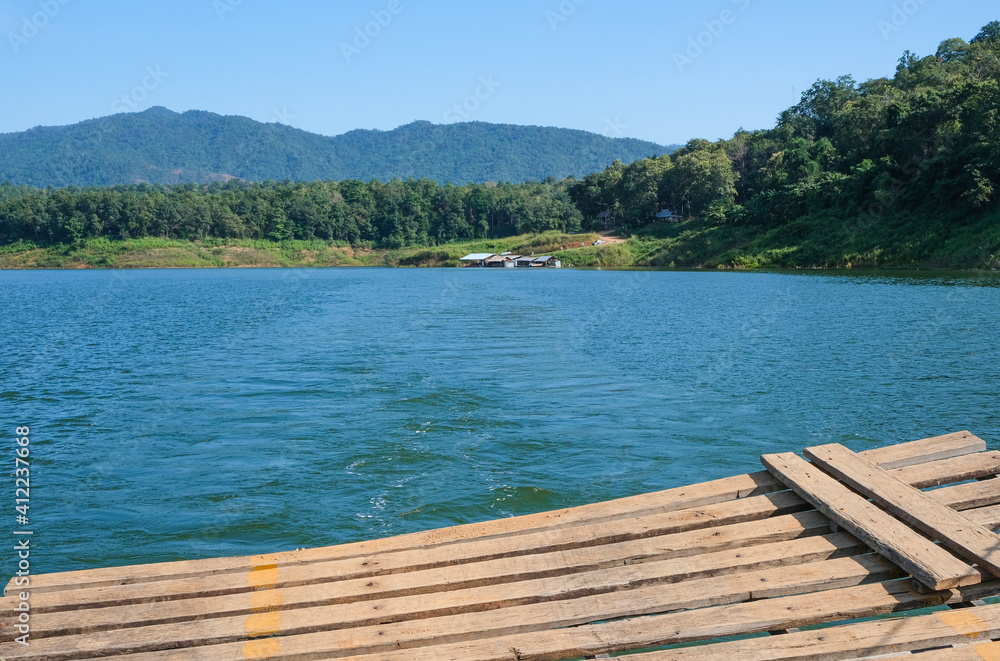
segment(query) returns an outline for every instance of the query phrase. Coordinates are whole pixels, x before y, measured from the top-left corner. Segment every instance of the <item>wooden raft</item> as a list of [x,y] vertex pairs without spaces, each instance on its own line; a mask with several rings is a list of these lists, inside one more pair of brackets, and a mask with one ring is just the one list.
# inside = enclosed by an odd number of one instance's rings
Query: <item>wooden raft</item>
[[[856,454],[838,444],[807,449],[807,461],[791,453],[763,456],[766,471],[593,505],[326,548],[261,556],[166,563],[35,576],[30,587],[30,646],[14,643],[20,589],[9,583],[0,604],[0,658],[50,661],[111,658],[132,661],[242,661],[248,659],[403,661],[552,661],[633,651],[637,661],[729,659],[857,659],[904,652],[928,659],[1000,659],[1000,606],[976,601],[1000,595],[1000,502],[1000,455],[972,434],[963,432]],[[944,605],[954,606],[908,618],[888,618],[802,631],[798,627]],[[759,636],[733,642],[712,641],[745,633]],[[696,641],[706,644],[648,651]]]

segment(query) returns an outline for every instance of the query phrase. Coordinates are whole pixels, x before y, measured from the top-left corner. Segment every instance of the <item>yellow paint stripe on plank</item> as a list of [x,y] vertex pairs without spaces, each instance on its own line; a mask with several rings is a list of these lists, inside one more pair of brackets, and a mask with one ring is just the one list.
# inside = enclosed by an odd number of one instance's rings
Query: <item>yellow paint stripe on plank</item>
[[945,624],[958,633],[970,636],[974,638],[982,634],[989,628],[986,622],[981,618],[971,609],[958,609],[940,613],[941,618]]
[[273,636],[279,633],[281,629],[281,612],[272,612],[252,615],[247,618],[245,625],[247,635],[252,638],[258,638],[268,636]]
[[277,563],[270,565],[263,565],[253,567],[247,578],[248,587],[253,589],[268,588],[275,586],[278,582],[279,571]]
[[243,655],[245,660],[259,660],[277,656],[281,654],[281,647],[279,639],[269,639],[267,640],[253,641],[245,644],[243,648]]
[[249,593],[249,602],[250,610],[254,613],[262,613],[277,610],[284,604],[283,597],[281,590],[263,590]]
[[977,654],[985,661],[1000,661],[1000,643],[994,642],[990,642],[977,645],[974,648]]

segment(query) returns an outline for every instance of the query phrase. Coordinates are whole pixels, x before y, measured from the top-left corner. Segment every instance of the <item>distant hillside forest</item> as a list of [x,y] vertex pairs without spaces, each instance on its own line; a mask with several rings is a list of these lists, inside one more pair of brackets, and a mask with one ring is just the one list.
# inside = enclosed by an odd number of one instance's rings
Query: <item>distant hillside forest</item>
[[[732,139],[713,142],[694,140],[668,157],[642,160],[626,166],[619,163],[570,187],[571,196],[585,218],[610,209],[625,227],[641,227],[664,205],[718,225],[741,225],[784,238],[789,247],[804,238],[873,245],[873,237],[896,249],[908,242],[933,244],[948,238],[954,230],[995,216],[1000,184],[1000,21],[986,25],[970,43],[958,38],[945,40],[934,55],[920,57],[908,51],[900,58],[894,77],[857,82],[850,76],[816,82],[797,105],[782,112],[774,129],[737,132]],[[983,237],[1000,250],[1000,226],[993,222],[994,232]]]
[[568,182],[552,181],[516,184],[473,184],[465,186],[441,186],[427,179],[402,181],[397,179],[387,183],[358,181],[280,182],[250,183],[235,180],[225,183],[166,186],[144,185],[81,189],[36,189],[0,184],[0,241],[25,240],[42,246],[97,237],[123,239],[147,237],[198,240],[208,237],[241,239],[346,241],[354,245],[388,248],[431,245],[462,240],[557,230],[578,231],[584,220],[567,193]]
[[143,184],[211,183],[236,178],[250,181],[387,180],[428,178],[442,184],[450,182],[456,184],[536,180],[586,175],[619,159],[627,162],[668,153],[674,148],[635,139],[609,137],[580,130],[471,122],[437,125],[422,120],[389,131],[355,130],[331,138],[275,123],[264,124],[245,117],[220,115],[202,111],[174,112],[158,106],[143,112],[120,114],[61,127],[40,127],[19,133],[0,134],[0,181],[43,187],[96,186]]
[[[902,55],[894,76],[858,83],[849,76],[818,82],[768,130],[740,131],[727,141],[694,140],[671,155],[616,164],[584,177],[515,184],[440,185],[428,179],[259,183],[236,181],[204,185],[45,189],[0,185],[0,242],[28,241],[41,245],[99,237],[319,239],[394,248],[553,230],[571,232],[596,228],[598,213],[610,210],[620,226],[635,233],[630,249],[608,248],[641,264],[754,266],[926,264],[977,266],[1000,264],[1000,213],[997,205],[1000,176],[1000,22],[990,23],[969,42],[957,38],[944,41],[933,56]],[[684,215],[686,223],[649,226],[658,210],[666,207]],[[595,252],[588,263],[601,264],[601,252]]]

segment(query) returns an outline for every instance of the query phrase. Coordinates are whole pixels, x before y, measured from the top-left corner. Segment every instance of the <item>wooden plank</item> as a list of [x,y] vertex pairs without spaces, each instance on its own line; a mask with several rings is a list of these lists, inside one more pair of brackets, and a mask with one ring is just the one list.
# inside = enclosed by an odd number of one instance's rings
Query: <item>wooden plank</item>
[[[313,626],[321,628],[329,628],[331,623],[327,620],[318,619],[314,621]],[[300,625],[300,629],[289,629],[290,632],[304,631],[308,631],[308,625],[304,628]],[[985,497],[981,494],[972,494],[968,494],[976,499],[979,499]],[[606,614],[602,612],[599,616],[595,615],[595,617],[599,617],[599,619],[604,619],[606,616]],[[241,637],[247,635],[245,630],[238,634]],[[72,656],[66,658],[79,658],[76,655],[76,651],[74,651]],[[223,638],[227,635],[231,635],[236,636],[237,634],[227,634],[223,633]],[[533,592],[530,598],[534,599],[537,595],[536,596]],[[704,516],[706,512],[699,512],[699,515]],[[510,603],[508,602],[490,602],[493,603]],[[408,568],[404,571],[413,571],[412,569]],[[565,593],[560,592],[560,596],[563,596]],[[417,606],[416,601],[413,601],[413,604]],[[341,621],[336,619],[335,624]],[[216,622],[211,624],[215,625],[220,624]],[[775,498],[779,498],[781,497],[776,495]],[[210,637],[205,640],[212,640]],[[781,592],[777,592],[776,594],[781,594]],[[526,595],[525,598],[529,598],[525,592]],[[756,596],[753,592],[751,595]],[[421,606],[426,608],[426,605]],[[463,615],[465,613],[459,613]],[[376,619],[382,619],[381,617]],[[512,557],[517,557],[515,556],[509,556]],[[425,612],[423,611],[417,611],[420,612]],[[944,489],[940,491],[945,491]],[[507,557],[506,555],[502,557]]]
[[759,638],[635,655],[628,659],[636,661],[714,661],[718,659],[736,659],[742,661],[833,661],[873,657],[879,655],[926,650],[930,648],[967,644],[972,640],[988,640],[1000,637],[1000,606],[987,606],[982,608],[968,609],[961,614],[945,611],[922,616],[894,618],[789,634],[776,638]]
[[[460,572],[451,567],[422,571],[302,586],[280,590],[281,610],[386,599],[564,575],[639,563],[699,556],[677,580],[698,577],[694,568],[698,562],[709,562],[713,555],[728,550],[746,551],[744,567],[763,568],[769,560],[758,555],[767,545],[824,533],[828,519],[815,510],[768,520],[617,544],[483,562]],[[112,606],[98,602],[99,596],[90,596],[91,606],[84,614],[79,610],[52,610],[67,606],[58,602],[59,594],[42,594],[32,601],[36,616],[32,634],[37,637],[236,615],[249,615],[260,609],[264,596],[258,592],[244,592],[239,594]],[[968,512],[977,521],[992,528],[1000,528],[1000,509],[985,508]],[[946,503],[950,494],[961,500],[966,484],[932,491]],[[700,571],[719,575],[726,572],[721,566],[708,564]],[[0,629],[12,620],[9,615],[0,619]],[[92,591],[74,591],[75,596],[83,596]],[[788,546],[790,555],[800,546]],[[994,498],[1000,498],[999,488]]]
[[935,487],[956,482],[979,479],[990,478],[1000,473],[1000,452],[990,451],[942,460],[890,470],[890,472],[914,487],[919,488]]
[[[414,598],[424,604],[406,604],[406,608],[433,608],[436,616],[416,621],[392,622],[392,613],[385,613],[386,622],[370,623],[380,618],[389,605],[350,605],[267,614],[259,618],[228,618],[32,640],[30,656],[0,645],[0,656],[7,658],[74,659],[180,648],[192,659],[224,659],[245,645],[248,633],[280,637],[282,650],[292,655],[335,651],[338,656],[448,643],[582,625],[596,621],[638,616],[682,609],[700,609],[712,606],[864,584],[901,576],[900,570],[876,554],[867,555],[689,581],[675,585],[655,585],[626,589],[627,583],[618,584],[620,591],[463,614],[447,614],[447,607],[462,597],[455,593]],[[362,614],[368,621],[350,622],[351,628],[330,630],[331,625]],[[568,588],[558,582],[546,587],[556,596]]]
[[[518,636],[508,636],[491,640],[411,649],[385,653],[346,657],[356,661],[510,661],[515,658],[525,661],[554,661],[597,651],[616,652],[655,647],[820,623],[833,620],[858,618],[920,608],[952,600],[963,600],[974,595],[996,594],[1000,585],[994,582],[924,596],[908,590],[904,582],[892,581],[878,585],[836,590],[819,595],[809,594],[701,610],[580,627],[573,630],[550,631]],[[120,661],[161,661],[154,657],[129,657]]]
[[[791,492],[777,494],[667,514],[657,518],[660,523],[643,520],[541,533],[494,543],[472,542],[426,551],[402,552],[360,559],[310,565],[279,566],[275,584],[281,587],[351,579],[487,560],[497,555],[505,557],[529,553],[545,553],[593,543],[593,536],[618,532],[618,539],[644,538],[673,533],[682,529],[700,529],[712,525],[723,526],[734,520],[758,520],[807,507],[804,501]],[[52,596],[44,591],[33,590],[36,609],[41,612],[55,608],[61,603],[73,608],[92,603],[121,604],[161,599],[164,593],[176,598],[213,596],[247,591],[259,573],[255,567],[241,574],[220,574],[211,577],[211,581],[193,580],[130,584],[119,587],[84,589],[54,593],[67,596]],[[973,503],[985,500],[981,495],[958,494],[957,490],[969,490],[966,485],[936,491],[937,496],[961,506],[963,500]],[[1000,463],[989,453],[971,456],[980,458],[981,473],[986,474],[1000,469]],[[935,462],[939,469],[938,476],[953,470],[964,477],[971,468],[964,465],[953,465],[954,460]],[[13,598],[0,599],[0,612],[9,613],[13,605]],[[911,467],[894,471],[904,479],[910,478]],[[699,546],[689,548],[691,553],[699,552]],[[920,474],[912,474],[915,479],[922,479]]]
[[[279,564],[284,567],[305,566],[333,561],[369,557],[377,554],[416,550],[438,549],[451,544],[505,538],[518,535],[567,529],[577,526],[590,526],[607,522],[711,505],[784,490],[784,486],[764,470],[756,473],[728,478],[610,501],[512,518],[499,519],[335,546],[269,554],[101,568],[34,576],[33,585],[35,592],[119,585],[246,572],[251,567]],[[976,448],[975,442],[960,436],[955,448]],[[4,593],[16,592],[17,588],[9,582]]]
[[[605,569],[523,581],[501,585],[456,589],[449,592],[402,595],[374,600],[351,599],[352,586],[338,590],[339,601],[334,604],[326,603],[330,596],[326,587],[309,586],[290,590],[272,591],[270,603],[282,611],[290,627],[294,621],[300,627],[316,613],[329,629],[371,625],[378,622],[399,622],[442,615],[491,610],[518,605],[568,599],[653,585],[679,584],[677,590],[683,592],[688,581],[780,567],[786,567],[869,553],[869,549],[853,536],[842,533],[736,549],[638,565],[616,565]],[[111,631],[171,622],[188,622],[210,619],[221,620],[209,626],[217,637],[227,624],[237,635],[244,632],[244,621],[263,606],[264,595],[254,594],[96,609],[35,615],[32,630],[33,641],[45,637]],[[444,572],[434,570],[425,580],[432,580]],[[194,631],[189,627],[179,635],[190,636]],[[681,607],[676,604],[666,604],[668,611]],[[341,608],[321,608],[337,605]]]
[[1000,506],[991,506],[968,511],[968,516],[979,525],[994,531],[1000,529],[1000,525],[996,524],[1000,519]]
[[[182,657],[178,657],[181,658],[189,658],[185,656],[180,656]],[[77,658],[75,657],[69,657],[72,658]]]
[[[383,589],[382,600],[371,605],[385,605],[385,599],[395,596],[408,596],[417,592],[404,589],[392,595],[392,579],[407,579],[417,575],[402,575],[379,578],[374,587],[365,587],[365,583],[353,582],[333,586],[321,585],[269,593],[252,593],[222,597],[153,603],[114,608],[103,608],[36,615],[33,621],[33,635],[37,638],[45,636],[112,630],[134,625],[186,621],[240,614],[247,616],[260,611],[262,604],[279,602],[282,611],[322,604],[339,604],[364,601],[380,595],[369,595],[366,591]],[[679,580],[726,573],[737,568],[740,560],[736,558],[728,569],[714,559],[723,559],[726,554],[716,553],[698,557],[679,564],[672,578]],[[731,556],[745,555],[747,569],[777,566],[788,557],[771,558],[759,552],[779,544],[754,548],[753,553],[730,551]],[[803,539],[781,553],[790,555],[808,548],[821,549],[824,541]],[[816,512],[807,512],[795,517],[817,519],[811,524],[822,530],[824,518]],[[428,583],[446,576],[448,570],[436,570],[425,577]],[[994,512],[989,525],[1000,528],[1000,512]],[[509,601],[517,597],[506,590],[499,593]],[[841,551],[831,549],[829,557],[835,557]],[[450,605],[457,610],[462,605],[456,601]],[[462,582],[453,580],[453,587],[461,586]],[[745,524],[747,529],[763,524]],[[477,582],[470,576],[467,586]],[[379,610],[388,617],[390,610]],[[675,543],[684,544],[680,538]],[[470,611],[476,607],[466,607]]]
[[893,445],[862,452],[863,456],[887,470],[956,457],[966,454],[985,451],[987,447],[984,441],[967,431],[963,431],[913,442]]
[[1000,575],[1000,537],[975,523],[955,510],[944,505],[934,498],[910,486],[842,445],[832,444],[805,449],[805,454],[816,464],[896,517],[901,519],[966,559],[987,569],[995,575]]
[[896,519],[851,491],[846,487],[793,453],[763,455],[762,461],[768,470],[832,520],[912,575],[917,580],[930,588],[938,590],[976,583],[982,579],[980,573]]
[[[234,644],[98,658],[114,661],[244,661],[248,659],[324,659],[345,658],[357,661],[556,661],[569,658],[663,646],[883,614],[979,598],[1000,593],[1000,580],[921,596],[908,588],[908,581],[889,581],[881,583],[827,591],[819,594],[806,594],[569,628],[508,635],[456,643],[425,645],[403,641],[399,648],[359,655],[356,648],[345,650],[338,646],[342,640],[331,632],[267,639],[266,645]],[[381,628],[391,640],[397,632],[391,626]],[[11,654],[9,660],[30,658]],[[387,641],[383,648],[396,647]],[[7,651],[0,645],[0,656]]]
[[[174,598],[214,596],[246,592],[264,584],[274,589],[446,567],[459,571],[457,566],[496,559],[598,546],[749,521],[756,521],[809,508],[807,503],[788,491],[637,519],[545,531],[508,538],[467,542],[442,547],[433,551],[412,550],[303,566],[268,565],[238,574],[227,573],[214,576],[210,581],[203,578],[135,584],[54,593],[55,602],[75,607],[88,603],[95,597],[102,603],[122,605],[163,599],[163,594]],[[46,592],[35,594],[33,589],[33,612],[37,603],[51,603]],[[0,609],[5,614],[12,612],[13,598],[0,599]]]
[[[164,619],[175,610],[183,611],[190,600],[190,618],[202,614],[206,598],[224,608],[246,609],[252,587],[265,575],[293,603],[311,602],[318,593],[326,603],[338,603],[350,595],[359,600],[458,588],[569,573],[575,571],[600,568],[626,562],[631,563],[670,558],[791,539],[804,535],[821,534],[829,521],[823,516],[783,518],[780,513],[806,505],[793,491],[775,495],[748,499],[742,505],[763,508],[748,519],[761,523],[723,525],[725,505],[695,509],[691,517],[677,511],[668,516],[706,524],[717,523],[719,527],[672,533],[668,530],[659,535],[610,544],[536,553],[519,560],[505,558],[477,561],[479,567],[458,572],[455,563],[473,563],[453,554],[463,546],[431,551],[402,552],[370,558],[288,568],[280,567],[238,575],[224,574],[205,580],[174,581],[34,594],[32,604],[35,614],[70,609],[162,602],[165,597],[178,602],[176,609],[161,607]],[[943,503],[963,507],[968,503],[1000,502],[1000,479],[989,497],[978,489],[972,494],[968,485],[955,485],[930,492]],[[438,573],[424,574],[434,581],[409,580],[400,574],[429,571],[409,565],[427,565],[437,554],[450,552]],[[988,525],[1000,518],[1000,508],[977,510],[973,515]],[[0,615],[9,616],[17,604],[13,598],[0,599]],[[640,520],[627,526],[642,529],[645,523]],[[149,610],[137,608],[131,611],[137,616]],[[947,469],[950,460],[938,464]],[[296,586],[312,586],[299,591]]]
[[[700,507],[781,490],[785,487],[766,471],[611,501],[514,518],[476,523],[388,538],[315,549],[249,556],[175,562],[125,567],[112,567],[34,576],[33,587],[36,593],[54,590],[118,585],[233,573],[242,574],[253,567],[277,564],[287,567],[369,556],[373,554],[407,550],[428,549],[474,539],[500,538],[546,529],[550,530],[597,523],[667,511]],[[861,454],[886,469],[902,468],[986,451],[985,442],[967,431],[923,440],[868,450]],[[8,583],[6,594],[16,589]]]
[[1000,504],[996,499],[1000,491],[1000,480],[990,479],[991,480],[978,481],[927,491],[927,495],[940,501],[946,502],[937,495],[942,491],[947,492],[947,506],[959,511],[967,510]]
[[[162,619],[174,619],[176,612],[186,612],[190,618],[211,615],[210,604],[219,606],[221,613],[240,612],[249,607],[251,586],[261,582],[255,576],[278,574],[268,579],[283,591],[286,605],[312,605],[340,603],[349,599],[373,599],[551,576],[617,565],[672,558],[821,534],[829,521],[818,513],[774,516],[754,524],[755,520],[784,511],[775,507],[776,497],[747,500],[764,508],[749,522],[675,533],[592,547],[546,552],[477,562],[477,567],[461,571],[455,570],[456,555],[437,571],[418,568],[408,572],[410,563],[428,563],[431,552],[390,553],[377,559],[379,564],[366,566],[353,560],[287,569],[283,567],[248,573],[241,576],[221,575],[212,578],[210,584],[203,580],[177,581],[33,594],[32,609],[37,614],[69,609],[131,605],[127,617],[148,617],[150,610],[139,605],[168,598],[176,602],[173,608],[163,605],[155,609]],[[941,488],[929,493],[942,502],[958,507],[986,502],[1000,502],[1000,480],[996,481],[989,496],[978,483]],[[1000,520],[1000,508],[985,508],[969,514],[986,525],[995,528]],[[695,509],[695,519],[720,522],[720,508]],[[0,599],[0,614],[9,616],[17,602],[12,598]],[[805,502],[792,492],[784,492],[782,499],[804,506]],[[633,525],[642,528],[641,520]],[[410,579],[406,573],[418,574]]]
[[[554,577],[658,561],[691,559],[687,571],[693,572],[677,579],[697,577],[695,566],[724,551],[743,556],[747,567],[768,561],[755,553],[764,545],[821,535],[826,532],[826,518],[814,511],[707,531],[696,531],[632,542],[476,563],[460,571],[451,567],[279,589],[282,610],[316,606],[367,602]],[[238,594],[114,606],[99,602],[100,595],[85,596],[86,610],[57,610],[67,606],[58,601],[59,594],[45,594],[32,599],[32,609],[36,616],[32,630],[35,636],[105,630],[130,626],[209,618],[227,615],[248,615],[258,609],[261,593],[248,591]],[[702,571],[719,575],[726,572],[719,566],[710,564]],[[0,620],[0,630],[16,616],[10,613]],[[752,547],[755,554],[745,551]]]

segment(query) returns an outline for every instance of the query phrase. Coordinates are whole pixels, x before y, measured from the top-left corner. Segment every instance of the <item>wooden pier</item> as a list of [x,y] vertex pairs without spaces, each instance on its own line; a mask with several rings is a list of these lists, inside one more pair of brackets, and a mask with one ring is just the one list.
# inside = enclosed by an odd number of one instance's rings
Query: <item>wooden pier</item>
[[[0,606],[0,658],[43,661],[113,658],[120,661],[205,661],[357,659],[367,661],[548,661],[633,652],[637,661],[856,659],[905,654],[928,660],[1000,659],[1000,606],[985,603],[1000,592],[1000,478],[1000,454],[969,432],[854,453],[839,444],[808,448],[804,458],[792,453],[763,456],[765,471],[593,505],[326,548],[251,557],[190,561],[33,576],[30,589],[8,584]],[[15,644],[22,590],[30,607],[30,646]],[[913,616],[838,622],[928,608]]]

